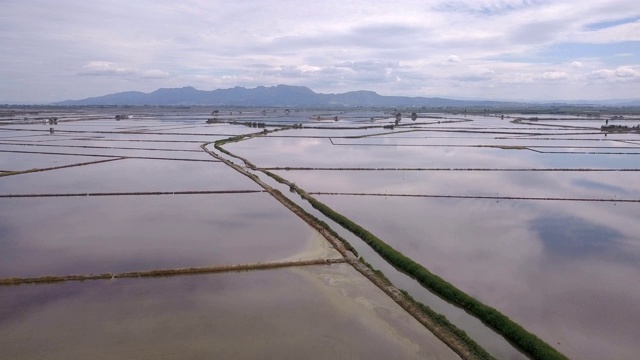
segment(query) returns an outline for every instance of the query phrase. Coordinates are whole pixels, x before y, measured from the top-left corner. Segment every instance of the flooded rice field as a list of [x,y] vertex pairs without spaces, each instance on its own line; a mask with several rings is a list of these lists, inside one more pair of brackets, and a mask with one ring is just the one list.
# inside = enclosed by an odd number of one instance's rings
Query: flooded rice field
[[640,351],[636,324],[640,319],[640,230],[636,221],[640,217],[639,146],[640,134],[602,134],[599,127],[605,120],[565,119],[560,118],[528,124],[519,124],[497,118],[469,117],[473,121],[446,125],[413,123],[406,119],[407,126],[379,132],[350,130],[341,134],[304,137],[305,129],[296,130],[296,138],[266,137],[230,144],[226,148],[302,188],[330,207],[372,232],[394,247],[481,301],[495,307],[572,358],[591,359],[611,358],[632,359]]
[[190,359],[213,358],[252,359],[258,358],[307,359],[387,359],[392,358],[415,359],[457,359],[456,355],[366,279],[346,264],[337,265],[151,279],[123,279],[0,288],[0,322],[3,335],[0,339],[3,355],[12,359],[52,359],[87,358],[98,359],[127,358],[173,358]]
[[[356,270],[321,232],[304,221],[262,184],[268,183],[291,201],[327,223],[356,248],[364,260],[383,270],[390,280],[467,332],[496,359],[521,359],[527,356],[491,328],[437,296],[389,264],[361,240],[328,219],[292,191],[300,188],[461,290],[501,312],[570,358],[583,359],[633,359],[640,351],[640,224],[640,133],[602,133],[604,120],[556,114],[491,116],[426,113],[394,123],[392,115],[379,111],[278,110],[227,109],[211,120],[209,108],[132,109],[129,117],[116,121],[117,109],[48,109],[30,119],[0,119],[0,280],[237,265],[286,264],[286,268],[172,277],[73,281],[0,287],[2,347],[11,358],[126,357],[178,354],[183,358],[217,357],[248,358],[455,358],[459,356]],[[338,259],[346,264],[302,265],[296,261]],[[269,171],[291,183],[291,187],[274,182],[264,171]],[[55,126],[44,122],[54,113],[59,119]]]
[[[320,235],[265,194],[223,193],[219,194],[151,195],[123,195],[15,198],[1,199],[1,206],[3,260],[0,264],[1,277],[32,277],[36,276],[138,271],[160,269],[278,261],[293,257],[303,259],[310,246],[320,246],[315,239]],[[336,251],[325,254],[337,256]]]

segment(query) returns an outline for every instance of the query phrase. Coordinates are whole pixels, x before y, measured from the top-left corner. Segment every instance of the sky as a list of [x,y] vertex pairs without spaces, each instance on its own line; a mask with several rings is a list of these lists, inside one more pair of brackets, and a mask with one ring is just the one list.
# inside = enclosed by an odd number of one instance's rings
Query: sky
[[306,86],[319,93],[339,93],[356,90],[371,90],[383,95],[390,95],[502,100],[592,100],[640,98],[640,7],[636,0],[559,0],[547,1],[525,0],[417,0],[380,1],[338,0],[300,1],[286,0],[187,0],[175,1],[153,0],[0,0],[0,103],[43,103],[96,96],[125,91],[151,92],[157,89],[192,86],[203,91],[241,86],[249,88],[282,84]]

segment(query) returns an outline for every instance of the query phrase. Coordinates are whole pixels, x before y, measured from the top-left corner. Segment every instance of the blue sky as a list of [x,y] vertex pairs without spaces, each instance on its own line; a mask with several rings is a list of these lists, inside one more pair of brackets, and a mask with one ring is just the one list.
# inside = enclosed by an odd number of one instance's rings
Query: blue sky
[[587,100],[640,98],[640,7],[635,0],[585,1],[486,0],[468,1],[334,1],[184,1],[140,0],[135,1],[33,0],[0,0],[0,102],[44,103],[133,90],[149,92],[162,87],[192,86],[204,90],[242,86],[249,87],[283,84],[309,86],[313,91],[326,93],[356,90],[372,90],[384,95],[396,95],[507,100]]

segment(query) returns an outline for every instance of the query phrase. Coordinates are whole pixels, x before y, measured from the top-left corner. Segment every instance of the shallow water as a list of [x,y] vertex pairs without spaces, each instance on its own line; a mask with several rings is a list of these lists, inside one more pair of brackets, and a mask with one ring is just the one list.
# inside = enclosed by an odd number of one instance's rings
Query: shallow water
[[108,157],[96,157],[72,155],[33,154],[5,152],[0,152],[0,170],[5,171],[24,171],[39,168],[45,168],[65,166],[103,160],[110,158]]
[[[637,220],[640,215],[640,189],[637,184],[637,143],[621,142],[638,139],[636,134],[600,134],[599,130],[556,127],[545,129],[545,124],[519,125],[497,120],[478,118],[473,122],[419,126],[424,132],[398,132],[366,138],[304,139],[262,138],[228,145],[227,149],[244,157],[259,166],[278,167],[370,168],[374,171],[277,170],[278,174],[307,191],[493,197],[497,199],[464,199],[317,195],[319,199],[358,223],[466,292],[495,307],[572,358],[596,359],[609,358],[633,359],[640,350],[636,341],[640,336],[636,325],[640,319],[640,241]],[[608,202],[541,200],[507,200],[500,197],[602,199]],[[438,169],[431,171],[375,171],[378,168]],[[532,169],[545,171],[467,171],[463,169]],[[635,171],[578,171],[574,169],[609,170],[630,169]],[[531,146],[534,151],[508,146]],[[564,125],[560,120],[552,125]]]
[[407,170],[381,171],[365,170],[361,171],[345,170],[278,170],[276,174],[295,183],[309,192],[343,192],[388,195],[506,197],[553,198],[627,200],[636,200],[640,203],[640,184],[637,171],[620,172],[590,171],[510,171],[436,170],[432,171],[424,170],[413,171]]
[[[328,224],[341,236],[357,249],[358,254],[377,269],[383,271],[386,277],[390,279],[395,286],[408,291],[416,300],[428,305],[432,309],[438,313],[443,315],[456,326],[467,333],[472,339],[493,356],[498,359],[520,360],[528,358],[516,349],[501,336],[474,317],[457,307],[448,303],[425,289],[412,278],[394,267],[381,258],[366,244],[350,232],[344,229],[313,208],[308,202],[301,200],[299,196],[293,194],[289,198],[307,211]],[[278,183],[263,174],[262,180],[286,194],[288,193],[288,187]]]
[[112,192],[199,191],[258,190],[263,190],[254,182],[220,162],[197,162],[166,160],[136,159],[123,159],[114,161],[49,171],[0,177],[0,194],[29,194],[62,193]]
[[290,269],[148,279],[126,279],[78,282],[50,285],[37,285],[0,288],[0,328],[3,334],[0,341],[4,356],[14,359],[29,359],[43,357],[50,359],[89,358],[95,359],[130,358],[179,358],[184,359],[217,358],[251,359],[260,358],[297,359],[378,359],[401,358],[458,359],[455,354],[394,303],[382,292],[348,265],[333,265]]
[[[461,199],[318,195],[321,199],[463,290],[497,308],[572,358],[596,359],[607,358],[634,359],[637,352],[640,293],[638,203],[510,200],[501,197],[603,198],[608,200],[640,198],[636,172],[548,171],[552,169],[638,169],[638,134],[601,134],[598,123],[566,118],[519,125],[496,117],[431,114],[440,118],[404,119],[396,129],[348,129],[344,127],[392,124],[392,119],[366,119],[384,114],[369,111],[340,114],[340,122],[311,120],[319,111],[283,113],[280,109],[265,116],[270,122],[320,127],[282,131],[224,146],[259,166],[393,169],[410,168],[421,171],[276,171],[307,191],[378,193],[450,196],[494,196],[498,199]],[[191,195],[0,199],[0,276],[65,275],[332,257],[339,255],[313,230],[266,194],[230,194],[226,195]],[[174,278],[0,288],[0,296],[12,305],[2,313],[0,327],[18,336],[10,349],[35,356],[56,346],[61,357],[69,357],[69,339],[55,332],[86,339],[88,346],[77,349],[94,358],[93,349],[109,348],[119,340],[124,356],[145,353],[153,346],[199,357],[213,346],[221,357],[257,357],[252,347],[226,347],[219,329],[191,323],[211,310],[188,297],[178,300],[174,292],[159,299],[148,297],[166,284],[187,294],[200,288],[196,283]],[[201,109],[150,109],[133,114],[134,118],[115,122],[113,109],[65,116],[100,120],[61,122],[52,135],[45,124],[15,124],[0,127],[0,150],[42,152],[43,154],[2,153],[0,171],[67,165],[122,156],[212,160],[198,145],[234,135],[258,131],[243,125],[203,123],[211,115]],[[259,353],[281,358],[267,344],[285,340],[271,339],[269,322],[277,321],[307,348],[331,351],[330,357],[393,357],[386,351],[402,343],[403,354],[415,354],[421,334],[408,345],[400,338],[415,338],[390,329],[385,323],[329,310],[333,317],[346,316],[368,332],[350,347],[325,333],[338,325],[326,325],[325,332],[304,332],[304,324],[329,322],[332,317],[322,314],[287,318],[291,311],[328,306],[351,309],[348,304],[330,297],[330,304],[292,303],[272,294],[284,293],[288,299],[317,295],[317,291],[306,295],[308,283],[338,284],[340,276],[290,268],[276,273],[298,274],[282,280],[265,279],[242,281],[255,275],[227,273],[234,281],[202,285],[207,291],[238,287],[243,289],[216,298],[208,292],[197,292],[196,298],[232,304],[214,315],[226,324],[239,325],[227,334],[235,339],[265,339]],[[253,182],[218,163],[144,159],[125,160],[0,178],[0,193],[260,190]],[[519,358],[506,344],[491,336],[476,335],[500,357]],[[102,325],[116,326],[107,316],[122,319],[135,341],[128,342]],[[398,273],[390,276],[429,305],[429,295]],[[125,307],[129,298],[135,306],[161,304],[138,318]],[[242,121],[260,121],[261,116],[253,109],[227,116]],[[83,321],[69,322],[71,307],[60,296],[76,301]],[[267,309],[235,294],[250,293],[271,304]],[[184,320],[188,325],[187,340],[168,325]],[[354,296],[355,302],[369,309],[373,295]],[[465,171],[461,169],[536,169],[545,171]],[[372,354],[358,347],[365,342],[384,348]],[[436,307],[459,322],[460,311]],[[102,312],[95,309],[106,309],[105,318],[93,323],[85,320]],[[383,261],[364,249],[368,262],[381,265]],[[26,330],[38,326],[39,335],[27,339]],[[347,323],[344,336],[362,331]],[[21,293],[26,289],[48,289],[40,295]],[[287,309],[287,316],[257,316],[262,312],[277,314]],[[117,290],[100,294],[103,283]],[[183,300],[197,305],[182,312]],[[78,287],[99,294],[93,299]],[[19,318],[21,303],[30,308]],[[164,325],[162,334],[154,322],[157,318]],[[92,339],[90,326],[100,326]],[[300,335],[316,338],[312,345]],[[376,315],[389,314],[388,310],[375,310]],[[159,337],[146,336],[154,328]],[[214,336],[201,336],[193,328]]]
[[[292,258],[305,259],[315,256],[311,249],[321,249],[325,246],[317,241],[318,233],[267,194],[253,194],[129,196],[0,199],[0,242],[3,250],[0,254],[0,278],[119,272],[185,267],[223,265],[276,261]],[[325,255],[335,257],[335,250]]]
[[351,196],[318,196],[319,200],[366,228],[389,244],[471,295],[501,311],[569,356],[583,359],[613,358],[630,359],[640,351],[637,340],[640,335],[637,324],[640,319],[640,227],[636,221],[640,214],[639,204],[511,201],[434,199]]

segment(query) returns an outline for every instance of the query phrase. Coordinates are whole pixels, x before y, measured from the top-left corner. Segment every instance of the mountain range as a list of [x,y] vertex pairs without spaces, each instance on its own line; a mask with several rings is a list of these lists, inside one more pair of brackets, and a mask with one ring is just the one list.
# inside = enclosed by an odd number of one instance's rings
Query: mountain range
[[[525,102],[486,101],[480,100],[458,100],[433,97],[382,96],[372,91],[361,90],[335,94],[327,94],[317,93],[306,87],[300,86],[278,85],[269,87],[259,86],[255,88],[246,88],[237,86],[233,88],[208,91],[199,90],[192,87],[172,88],[162,88],[150,93],[145,93],[136,91],[124,92],[78,100],[69,100],[56,103],[53,105],[138,105],[172,106],[189,105],[242,106],[260,106],[273,107],[278,106],[291,107],[308,106],[329,107],[338,106],[355,107],[359,106],[404,107],[420,106],[433,107],[485,106],[489,107],[521,105]],[[625,102],[621,100],[620,103],[613,103],[591,102],[600,105],[615,105],[640,106],[640,100]]]

